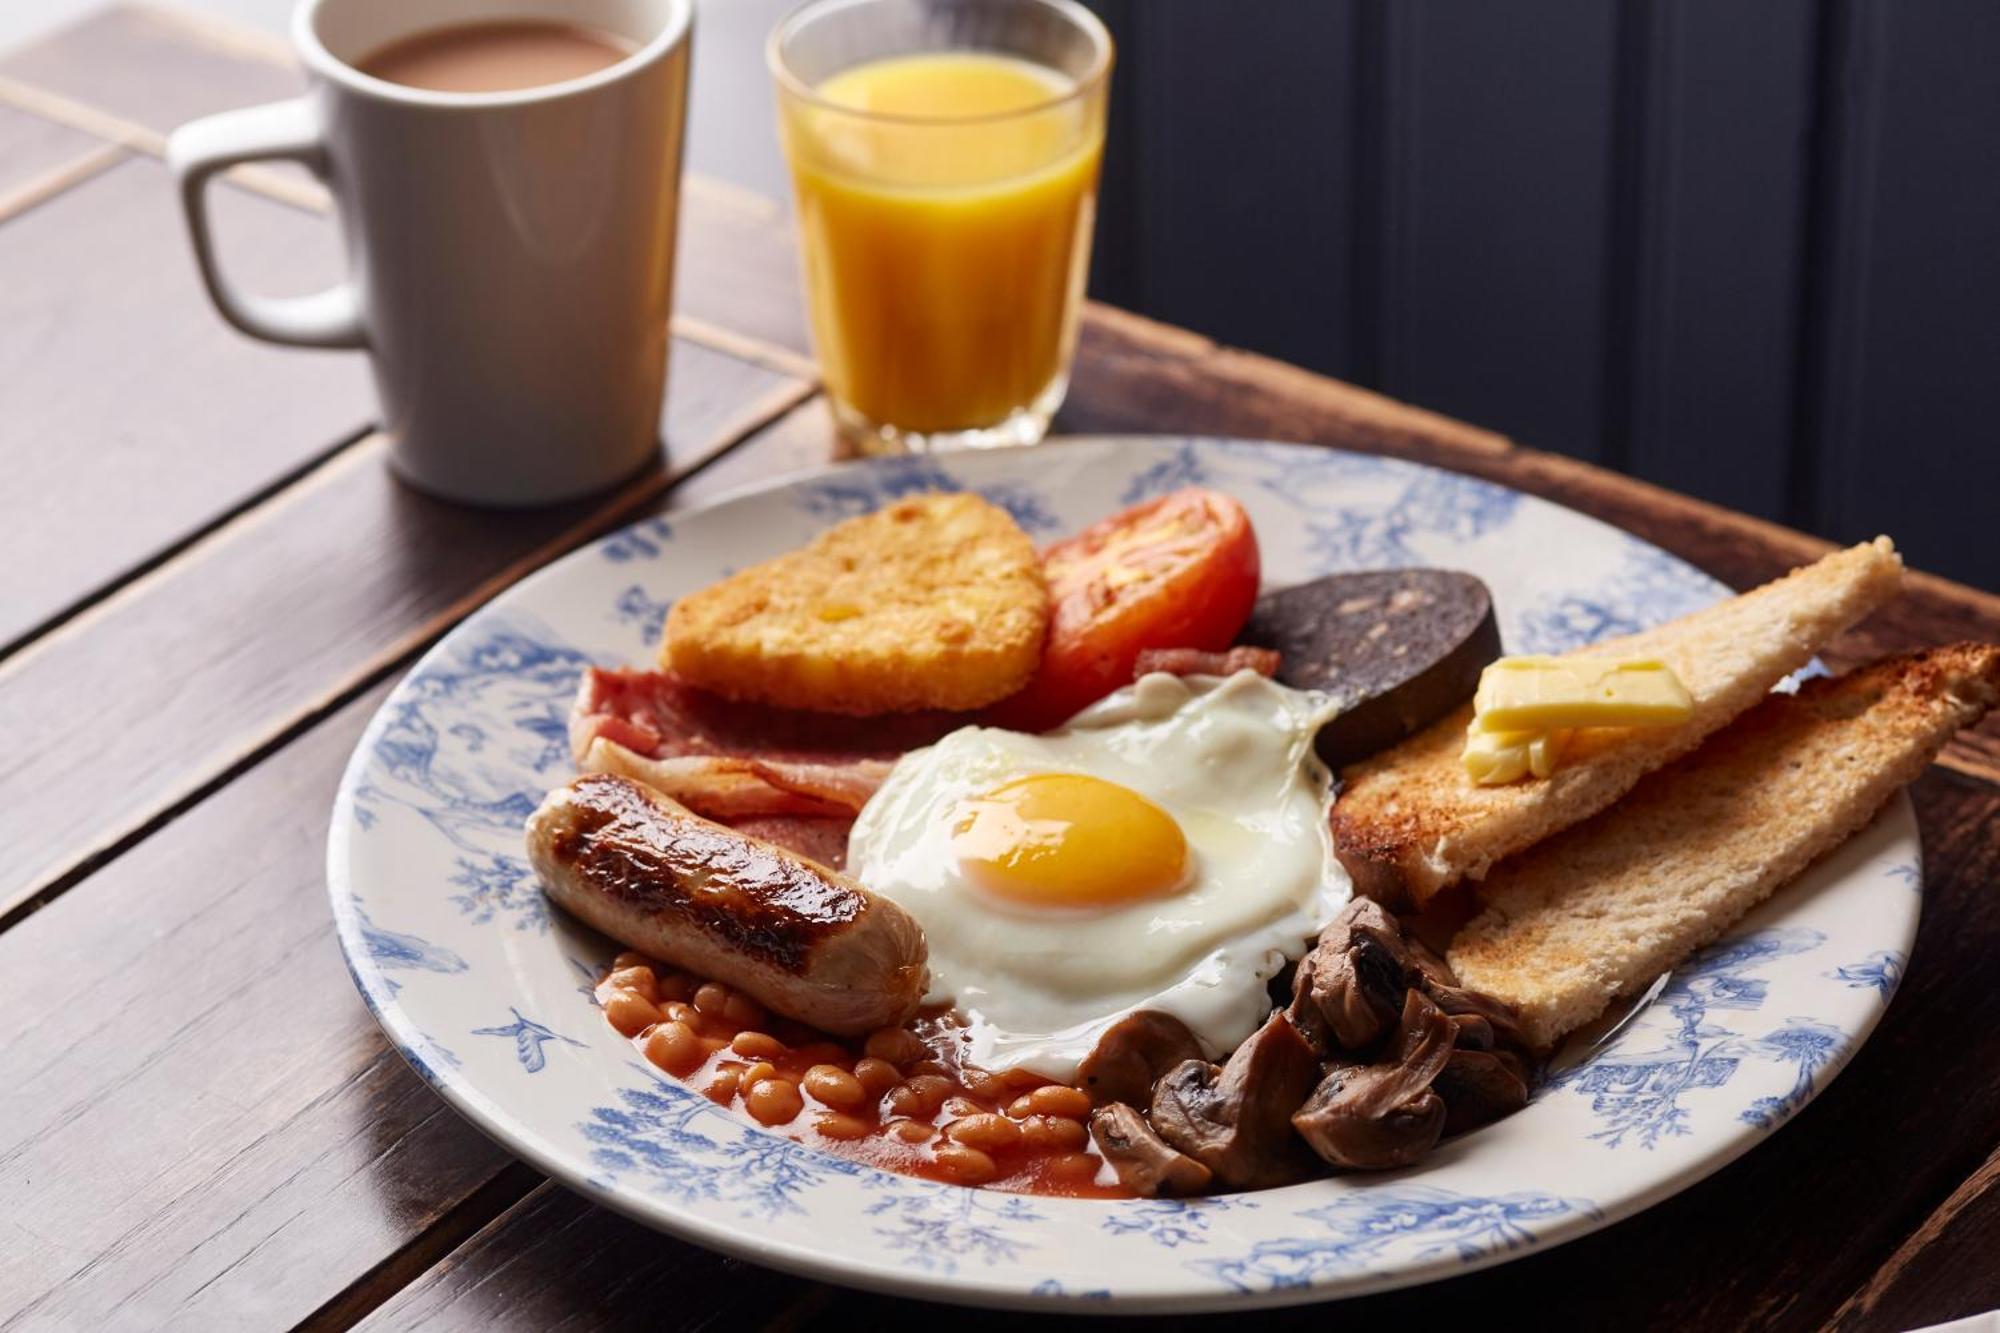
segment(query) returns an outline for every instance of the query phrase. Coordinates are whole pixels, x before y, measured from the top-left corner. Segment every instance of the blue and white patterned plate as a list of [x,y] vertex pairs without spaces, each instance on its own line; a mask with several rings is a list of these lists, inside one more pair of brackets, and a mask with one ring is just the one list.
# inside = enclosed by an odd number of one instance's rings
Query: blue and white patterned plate
[[376,716],[349,764],[332,817],[328,879],[340,937],[358,987],[403,1056],[458,1110],[537,1167],[623,1213],[702,1244],[815,1277],[928,1298],[1006,1306],[1183,1311],[1312,1301],[1445,1277],[1569,1239],[1632,1214],[1726,1164],[1782,1124],[1829,1081],[1875,1024],[1898,982],[1919,916],[1919,846],[1907,800],[1674,975],[1650,1007],[1610,1043],[1556,1079],[1520,1114],[1443,1146],[1415,1169],[1325,1180],[1267,1192],[1182,1202],[1063,1201],[949,1187],[861,1167],[774,1136],[651,1069],[599,1017],[590,992],[614,946],[550,911],[523,859],[521,825],[546,789],[570,777],[564,716],[585,665],[648,663],[668,603],[732,570],[795,546],[831,522],[916,490],[971,488],[1006,506],[1037,540],[1058,536],[1133,502],[1194,481],[1231,492],[1252,511],[1272,585],[1341,570],[1424,563],[1472,570],[1492,587],[1509,651],[1552,651],[1668,618],[1726,594],[1723,586],[1634,537],[1532,497],[1439,470],[1325,449],[1209,440],[1131,438],[1064,442],[1037,450],[846,465],[622,531],[526,580],[468,619],[413,670]]

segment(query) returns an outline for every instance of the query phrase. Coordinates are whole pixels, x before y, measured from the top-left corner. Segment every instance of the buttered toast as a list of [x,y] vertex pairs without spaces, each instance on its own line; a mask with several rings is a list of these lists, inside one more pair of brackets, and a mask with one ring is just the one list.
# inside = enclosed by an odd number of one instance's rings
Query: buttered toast
[[1842,678],[1808,681],[1796,695],[1772,695],[1680,761],[1647,777],[1611,810],[1495,867],[1480,890],[1485,907],[1452,941],[1448,962],[1463,983],[1516,1006],[1529,1042],[1545,1048],[1718,936],[1770,893],[1864,826],[1897,789],[1915,778],[1953,735],[2000,702],[2000,646],[1964,644],[1886,660]]
[[1835,553],[1758,589],[1649,630],[1579,650],[1577,656],[1659,657],[1671,666],[1694,699],[1693,717],[1681,725],[1653,728],[1603,728],[1577,733],[1552,777],[1504,786],[1476,786],[1465,773],[1461,758],[1471,707],[1462,707],[1401,744],[1343,770],[1344,790],[1332,816],[1336,849],[1360,890],[1386,902],[1408,897],[1419,904],[1461,878],[1482,878],[1495,863],[1601,811],[1624,795],[1646,774],[1689,752],[1809,661],[1821,644],[1889,599],[1899,587],[1902,563],[1887,537]]

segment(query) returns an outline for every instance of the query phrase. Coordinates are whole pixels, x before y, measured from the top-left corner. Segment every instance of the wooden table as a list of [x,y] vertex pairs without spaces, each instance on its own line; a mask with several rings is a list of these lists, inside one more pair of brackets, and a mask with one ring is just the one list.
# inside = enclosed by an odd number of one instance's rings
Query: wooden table
[[[386,1046],[343,972],[323,891],[323,838],[340,765],[391,681],[463,614],[524,573],[618,523],[824,459],[830,439],[802,329],[789,234],[771,203],[697,181],[688,186],[664,468],[604,497],[532,514],[471,513],[418,497],[387,478],[359,358],[266,349],[229,333],[201,297],[159,156],[163,132],[189,116],[289,94],[299,77],[269,40],[150,10],[111,10],[0,63],[0,630],[0,1299],[4,1328],[470,1327],[885,1325],[915,1309],[722,1260],[601,1211],[514,1161],[444,1107]],[[2000,1306],[2000,1031],[1992,961],[2000,934],[2000,728],[1959,741],[1915,789],[1926,849],[1928,908],[1907,983],[1851,1069],[1766,1147],[1635,1220],[1493,1271],[1327,1310],[1259,1316],[1260,1326],[1310,1327],[1363,1315],[1419,1327],[1521,1311],[1560,1327],[1902,1327]],[[1558,500],[1631,529],[1741,587],[1820,554],[1824,544],[1109,309],[1090,310],[1064,431],[1199,431],[1337,444],[1450,466]],[[239,172],[221,205],[226,253],[251,283],[301,291],[338,267],[315,184],[269,170]],[[1902,599],[1834,646],[1836,665],[1915,645],[2000,636],[2000,597],[1918,575]],[[967,1312],[964,1326],[1016,1322]]]

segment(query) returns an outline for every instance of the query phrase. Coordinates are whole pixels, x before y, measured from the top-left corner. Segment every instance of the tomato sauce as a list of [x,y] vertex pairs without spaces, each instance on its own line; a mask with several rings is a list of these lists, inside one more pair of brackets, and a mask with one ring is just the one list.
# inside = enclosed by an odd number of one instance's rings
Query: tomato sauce
[[967,1067],[960,1060],[961,1030],[947,1009],[928,1010],[903,1028],[881,1029],[862,1039],[842,1039],[772,1014],[723,984],[679,973],[635,953],[622,954],[596,989],[607,1019],[654,1066],[769,1129],[824,1152],[887,1170],[938,1181],[1040,1195],[1089,1198],[1132,1198],[1097,1151],[1088,1134],[1088,1096],[1029,1073],[993,1074]]

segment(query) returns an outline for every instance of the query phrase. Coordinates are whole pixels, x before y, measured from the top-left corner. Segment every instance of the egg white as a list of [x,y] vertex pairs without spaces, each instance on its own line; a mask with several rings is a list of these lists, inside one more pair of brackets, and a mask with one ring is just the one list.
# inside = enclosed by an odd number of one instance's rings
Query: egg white
[[[1135,1009],[1163,1010],[1183,1020],[1213,1056],[1248,1038],[1270,1009],[1266,981],[1297,957],[1351,895],[1351,883],[1333,854],[1328,818],[1333,779],[1313,751],[1313,736],[1333,710],[1326,696],[1289,689],[1248,671],[1226,679],[1151,674],[1077,715],[1061,730],[1041,736],[970,726],[903,757],[857,819],[849,842],[848,873],[908,911],[927,932],[933,1003],[949,1002],[966,1021],[966,1061],[991,1070],[1021,1069],[1066,1082],[1106,1028]],[[1001,901],[966,880],[950,842],[959,803],[1029,774],[1084,773],[1126,786],[1156,802],[1178,822],[1189,844],[1191,867],[1187,887],[1169,896],[1103,908],[1038,908]]]

